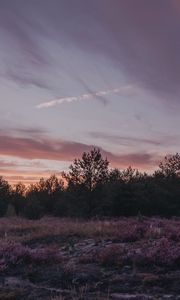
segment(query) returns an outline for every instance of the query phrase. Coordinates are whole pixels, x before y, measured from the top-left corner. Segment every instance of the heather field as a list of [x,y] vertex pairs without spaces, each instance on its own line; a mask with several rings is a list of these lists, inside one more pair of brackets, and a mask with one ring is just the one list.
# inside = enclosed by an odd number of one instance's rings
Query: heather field
[[78,299],[159,299],[180,299],[180,219],[173,219],[145,218],[140,216],[136,218],[125,218],[110,220],[96,220],[86,221],[52,218],[45,217],[37,221],[31,221],[19,218],[0,218],[0,300],[31,299],[55,300]]

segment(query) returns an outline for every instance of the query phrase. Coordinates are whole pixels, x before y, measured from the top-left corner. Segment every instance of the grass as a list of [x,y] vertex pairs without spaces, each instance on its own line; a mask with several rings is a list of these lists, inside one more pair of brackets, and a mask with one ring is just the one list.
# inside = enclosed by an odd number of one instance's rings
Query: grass
[[166,236],[170,236],[175,239],[180,239],[180,233],[178,229],[180,228],[180,220],[172,220],[153,218],[148,218],[143,221],[142,222],[135,218],[122,218],[118,220],[92,220],[88,221],[78,220],[53,218],[49,217],[45,217],[37,221],[31,221],[26,219],[16,218],[0,218],[0,240],[4,239],[14,241],[22,241],[50,236],[56,236],[60,235],[63,237],[71,237],[76,236],[80,239],[88,238],[99,239],[112,239],[131,240],[135,240],[143,238],[158,238]]

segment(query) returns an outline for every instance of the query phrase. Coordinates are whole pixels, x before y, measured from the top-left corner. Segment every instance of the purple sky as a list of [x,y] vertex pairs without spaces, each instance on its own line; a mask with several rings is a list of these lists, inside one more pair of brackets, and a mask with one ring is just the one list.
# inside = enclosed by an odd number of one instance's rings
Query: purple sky
[[142,170],[152,171],[164,155],[179,152],[180,140],[179,130],[180,124],[179,112],[180,105],[180,0],[174,0],[20,0],[0,0],[0,147],[0,174],[13,183],[22,180],[28,183],[53,173],[58,173],[67,168],[74,157],[80,156],[83,151],[88,151],[94,146],[100,147],[113,166],[124,168],[131,165]]

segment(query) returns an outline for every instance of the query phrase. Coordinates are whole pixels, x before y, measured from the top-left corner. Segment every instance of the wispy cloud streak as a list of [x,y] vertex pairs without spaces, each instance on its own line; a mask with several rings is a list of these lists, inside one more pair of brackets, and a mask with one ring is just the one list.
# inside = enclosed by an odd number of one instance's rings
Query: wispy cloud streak
[[58,105],[59,105],[65,102],[70,103],[76,101],[78,101],[90,99],[95,99],[97,96],[98,98],[106,96],[110,94],[114,94],[122,92],[131,90],[132,86],[130,85],[126,85],[124,86],[118,87],[116,88],[103,91],[99,91],[90,93],[83,94],[79,96],[64,97],[46,102],[41,103],[36,106],[39,109],[52,107]]

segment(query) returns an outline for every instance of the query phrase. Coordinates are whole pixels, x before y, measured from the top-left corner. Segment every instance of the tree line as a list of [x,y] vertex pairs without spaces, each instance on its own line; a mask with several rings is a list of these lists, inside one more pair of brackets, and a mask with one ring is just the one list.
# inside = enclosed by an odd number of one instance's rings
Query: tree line
[[7,215],[10,206],[17,216],[24,216],[31,219],[36,219],[40,218],[44,215],[50,215],[62,217],[77,217],[81,218],[104,217],[134,216],[138,215],[171,217],[172,216],[180,216],[180,156],[177,152],[175,155],[166,156],[163,161],[159,164],[159,168],[152,174],[143,173],[130,167],[124,170],[114,169],[109,168],[109,162],[107,158],[103,158],[99,149],[94,148],[89,152],[84,152],[81,158],[75,160],[70,166],[68,172],[62,172],[62,176],[59,180],[54,174],[47,179],[41,178],[38,182],[27,187],[23,183],[19,183],[12,187],[3,177],[0,177],[0,217]]

